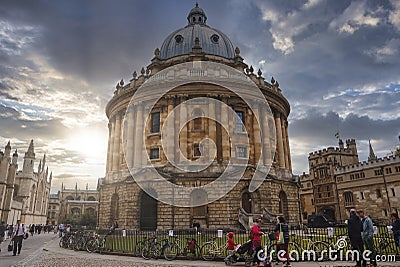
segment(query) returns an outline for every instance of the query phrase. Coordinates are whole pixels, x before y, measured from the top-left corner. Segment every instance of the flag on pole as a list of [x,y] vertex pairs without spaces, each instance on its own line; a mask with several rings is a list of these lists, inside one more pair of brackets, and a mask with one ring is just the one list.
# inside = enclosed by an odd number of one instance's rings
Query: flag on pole
[[337,132],[336,134],[335,132],[335,136],[338,140],[340,137],[339,132]]

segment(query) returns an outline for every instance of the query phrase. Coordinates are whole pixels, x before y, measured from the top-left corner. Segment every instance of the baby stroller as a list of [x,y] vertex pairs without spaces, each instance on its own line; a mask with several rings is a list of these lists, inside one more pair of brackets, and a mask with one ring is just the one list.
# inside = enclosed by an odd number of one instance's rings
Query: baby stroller
[[228,265],[230,265],[236,262],[245,262],[245,266],[250,266],[252,262],[253,258],[252,241],[253,240],[250,240],[238,247],[235,254],[230,257],[229,256],[227,260],[225,263]]

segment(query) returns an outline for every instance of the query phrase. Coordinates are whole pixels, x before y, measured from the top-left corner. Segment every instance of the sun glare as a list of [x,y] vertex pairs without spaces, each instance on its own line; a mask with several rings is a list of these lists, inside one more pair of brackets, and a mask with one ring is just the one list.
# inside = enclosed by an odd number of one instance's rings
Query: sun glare
[[84,130],[77,133],[78,134],[73,134],[70,138],[68,144],[68,149],[78,152],[83,155],[87,157],[87,160],[94,159],[103,158],[106,152],[107,148],[107,141],[106,136],[103,136],[102,133],[94,130]]

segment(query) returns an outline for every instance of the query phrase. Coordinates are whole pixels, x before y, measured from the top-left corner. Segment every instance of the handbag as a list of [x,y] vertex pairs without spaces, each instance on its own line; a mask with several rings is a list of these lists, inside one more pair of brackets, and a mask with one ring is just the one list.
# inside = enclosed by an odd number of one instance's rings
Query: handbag
[[25,239],[27,239],[29,237],[28,233],[25,233],[24,238]]
[[280,224],[280,230],[276,235],[276,240],[278,245],[284,244],[284,235],[282,231],[282,224]]
[[13,240],[11,240],[8,246],[8,251],[13,251]]

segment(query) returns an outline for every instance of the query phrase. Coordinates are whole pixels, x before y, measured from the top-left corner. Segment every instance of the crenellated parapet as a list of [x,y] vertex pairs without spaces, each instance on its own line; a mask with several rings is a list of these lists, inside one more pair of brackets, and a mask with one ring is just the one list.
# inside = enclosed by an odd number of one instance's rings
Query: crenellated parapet
[[393,156],[389,156],[381,158],[377,158],[376,160],[359,162],[355,164],[340,167],[336,167],[335,170],[335,174],[339,175],[344,173],[356,171],[361,171],[365,169],[375,168],[379,169],[385,166],[396,164],[400,164],[400,156],[394,155]]

